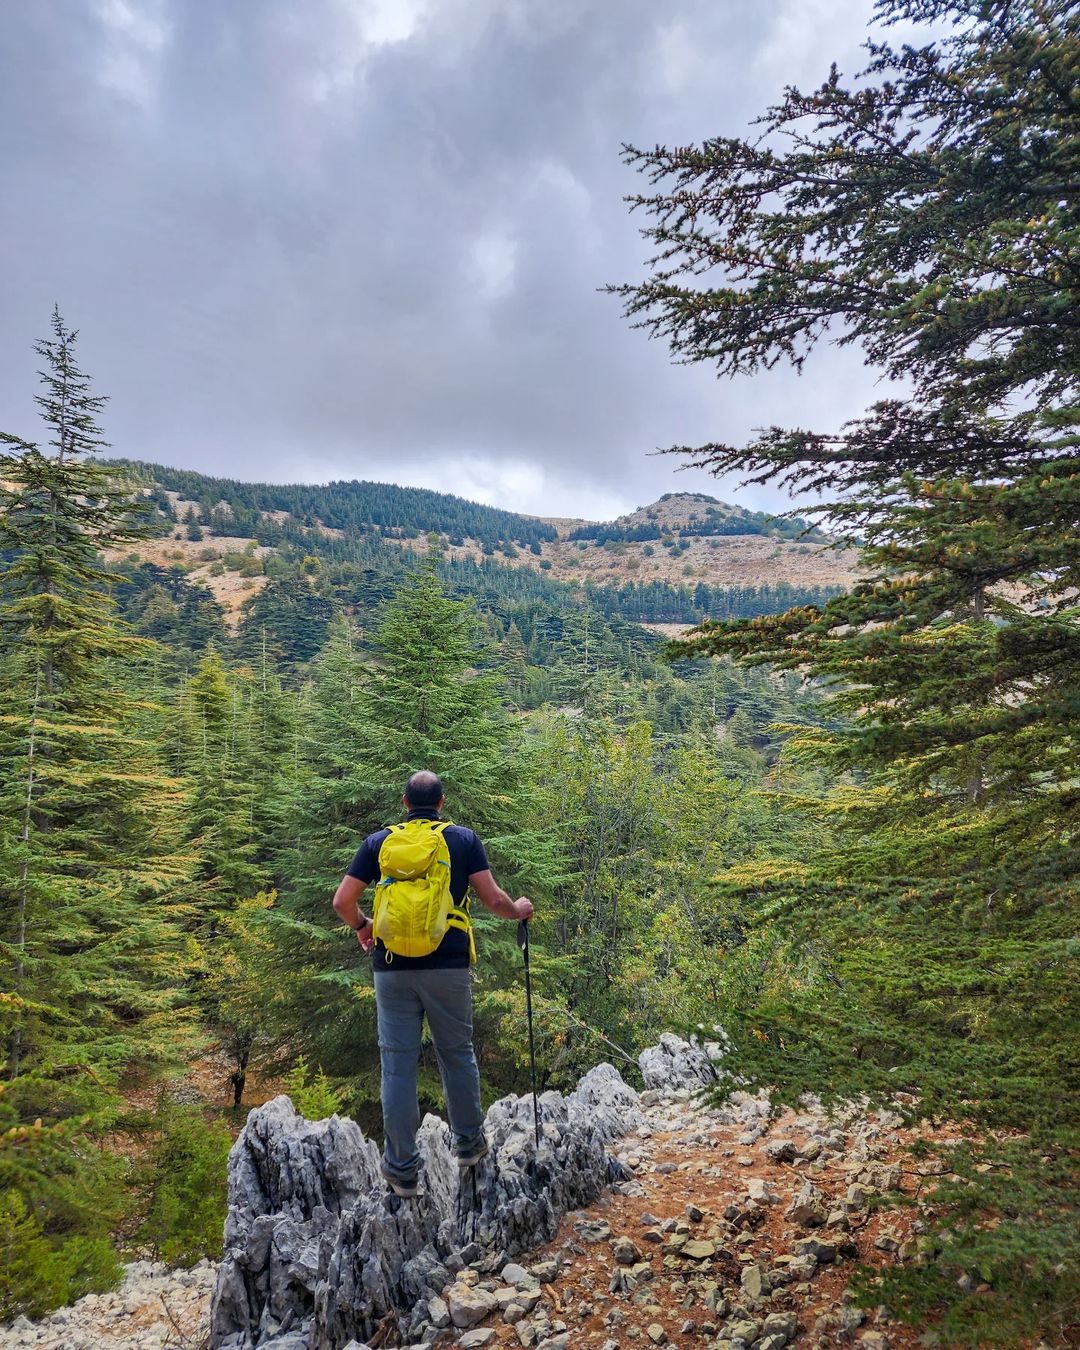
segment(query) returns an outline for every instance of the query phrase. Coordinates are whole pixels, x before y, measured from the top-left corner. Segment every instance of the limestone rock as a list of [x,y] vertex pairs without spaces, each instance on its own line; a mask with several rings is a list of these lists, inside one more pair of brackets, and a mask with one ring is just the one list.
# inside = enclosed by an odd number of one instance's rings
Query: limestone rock
[[828,1214],[826,1198],[819,1188],[807,1181],[803,1185],[786,1212],[796,1223],[805,1227],[822,1226],[826,1221]]
[[761,1266],[753,1263],[743,1268],[740,1275],[741,1286],[750,1299],[758,1300],[766,1296],[771,1290],[770,1284]]
[[[554,1237],[563,1214],[590,1205],[613,1177],[606,1146],[614,1138],[639,1127],[643,1119],[636,1095],[610,1065],[599,1065],[566,1098],[548,1091],[538,1101],[543,1137],[536,1148],[532,1098],[505,1097],[489,1108],[485,1127],[492,1151],[473,1169],[460,1175],[447,1127],[435,1117],[426,1117],[417,1140],[423,1163],[422,1192],[410,1201],[392,1196],[379,1172],[379,1151],[354,1122],[337,1118],[307,1122],[283,1095],[252,1112],[229,1156],[229,1212],[211,1312],[211,1346],[219,1350],[335,1350],[352,1339],[363,1344],[389,1315],[397,1318],[407,1344],[432,1327],[429,1302],[442,1297],[451,1271],[462,1272],[474,1260],[491,1271]],[[455,1286],[455,1299],[462,1302],[463,1277]]]
[[710,1055],[709,1047],[690,1042],[671,1033],[663,1033],[659,1045],[643,1050],[639,1056],[638,1063],[647,1089],[681,1089],[695,1091],[716,1081],[718,1076],[713,1061],[721,1055],[720,1043],[714,1043],[714,1052]]
[[474,1327],[497,1307],[495,1296],[480,1288],[457,1283],[450,1287],[446,1294],[446,1301],[452,1325],[460,1329]]
[[811,1257],[820,1264],[828,1264],[836,1260],[837,1248],[836,1244],[814,1237],[796,1240],[794,1244],[794,1251],[797,1256]]
[[797,1155],[794,1143],[788,1139],[777,1139],[768,1141],[763,1147],[763,1151],[767,1159],[775,1164],[794,1162]]

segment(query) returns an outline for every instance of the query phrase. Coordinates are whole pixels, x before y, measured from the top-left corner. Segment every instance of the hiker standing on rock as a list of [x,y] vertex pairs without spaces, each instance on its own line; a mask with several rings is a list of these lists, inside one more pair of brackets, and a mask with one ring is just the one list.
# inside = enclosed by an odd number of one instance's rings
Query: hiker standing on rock
[[[448,1116],[460,1167],[472,1167],[488,1152],[480,1094],[479,1073],[472,1040],[472,1000],[470,966],[476,956],[467,898],[469,887],[491,912],[502,918],[527,922],[534,912],[529,899],[512,900],[495,882],[482,842],[472,830],[440,820],[445,798],[441,780],[427,769],[411,776],[404,792],[405,822],[370,834],[361,845],[334,895],[333,906],[339,917],[354,929],[364,951],[374,950],[373,960],[381,1067],[381,1093],[385,1138],[382,1171],[395,1195],[416,1196],[420,1160],[416,1140],[419,1118],[417,1071],[423,1017],[427,1018],[440,1068]],[[374,883],[374,901],[370,918],[359,909],[358,899]]]

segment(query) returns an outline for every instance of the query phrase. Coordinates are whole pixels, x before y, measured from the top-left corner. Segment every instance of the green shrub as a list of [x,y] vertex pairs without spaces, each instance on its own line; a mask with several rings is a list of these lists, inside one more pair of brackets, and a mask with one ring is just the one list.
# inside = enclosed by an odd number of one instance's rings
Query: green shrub
[[90,1293],[102,1293],[114,1288],[120,1283],[123,1272],[119,1256],[111,1240],[104,1236],[79,1235],[62,1244],[61,1255],[66,1268],[68,1285],[64,1302],[70,1303]]
[[319,1120],[341,1112],[344,1100],[343,1095],[335,1089],[321,1067],[312,1074],[305,1057],[300,1055],[294,1068],[285,1076],[284,1086],[295,1108],[308,1120]]
[[36,1217],[26,1212],[18,1193],[8,1192],[0,1202],[0,1320],[6,1321],[21,1313],[38,1318],[66,1301],[67,1275],[61,1254],[45,1236]]
[[118,1255],[107,1237],[80,1235],[61,1241],[51,1240],[46,1234],[37,1216],[29,1210],[23,1197],[11,1189],[0,1200],[0,1321],[6,1321],[20,1314],[38,1319],[59,1306],[72,1302],[86,1294],[105,1292],[119,1284],[122,1273]]
[[223,1228],[227,1205],[226,1163],[231,1141],[229,1131],[221,1120],[208,1121],[199,1107],[162,1101],[155,1120],[159,1132],[147,1163],[145,1189],[147,1193],[146,1213],[135,1235],[136,1244],[150,1247],[156,1257],[171,1264],[190,1265],[203,1257],[217,1258],[221,1255]]

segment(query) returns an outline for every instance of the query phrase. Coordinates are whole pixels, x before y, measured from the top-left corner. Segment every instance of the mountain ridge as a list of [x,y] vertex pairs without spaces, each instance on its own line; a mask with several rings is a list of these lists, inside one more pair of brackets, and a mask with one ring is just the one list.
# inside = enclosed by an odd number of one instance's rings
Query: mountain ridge
[[338,480],[322,486],[251,483],[136,461],[113,461],[131,473],[161,512],[162,536],[125,552],[161,566],[184,567],[194,581],[206,586],[236,624],[245,605],[267,584],[255,562],[288,545],[319,554],[365,538],[389,547],[425,553],[434,534],[443,557],[458,565],[494,563],[544,574],[549,580],[577,587],[653,586],[727,591],[787,587],[800,591],[844,588],[858,576],[855,556],[800,521],[758,512],[699,493],[669,493],[608,523],[514,513],[434,490],[358,480]]
[[133,460],[112,460],[138,484],[158,516],[159,536],[109,553],[109,559],[132,575],[142,569],[142,585],[168,585],[165,575],[180,575],[214,600],[233,633],[250,617],[265,623],[265,605],[284,569],[307,579],[313,600],[313,567],[339,575],[342,566],[383,572],[409,566],[435,542],[451,584],[468,593],[533,594],[558,607],[598,606],[602,613],[654,628],[666,637],[708,617],[751,616],[820,601],[856,578],[855,554],[841,552],[822,536],[802,533],[805,523],[742,508],[700,493],[670,493],[613,521],[593,522],[507,512],[447,493],[355,479],[318,485],[251,483]]

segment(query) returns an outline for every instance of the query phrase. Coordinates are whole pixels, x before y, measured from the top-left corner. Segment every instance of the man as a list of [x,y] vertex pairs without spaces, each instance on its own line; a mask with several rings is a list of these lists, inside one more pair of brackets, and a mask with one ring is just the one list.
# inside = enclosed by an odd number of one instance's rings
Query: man
[[[364,951],[372,949],[381,1065],[381,1093],[385,1138],[382,1171],[394,1193],[405,1198],[416,1195],[420,1159],[415,1141],[418,1125],[417,1071],[423,1017],[427,1018],[440,1068],[447,1111],[460,1167],[473,1167],[489,1150],[484,1133],[478,1069],[472,1039],[472,1007],[469,933],[459,927],[449,927],[436,949],[427,956],[411,957],[386,952],[382,942],[373,938],[372,919],[362,913],[357,902],[366,888],[380,880],[379,853],[390,829],[382,829],[368,836],[356,854],[334,896],[333,905],[338,916],[354,929]],[[443,833],[450,857],[450,891],[454,906],[462,906],[469,886],[491,912],[502,918],[519,921],[531,919],[534,909],[528,898],[513,899],[495,883],[482,842],[471,829],[448,824]],[[410,777],[403,798],[407,820],[440,818],[445,799],[440,778],[425,769]]]

